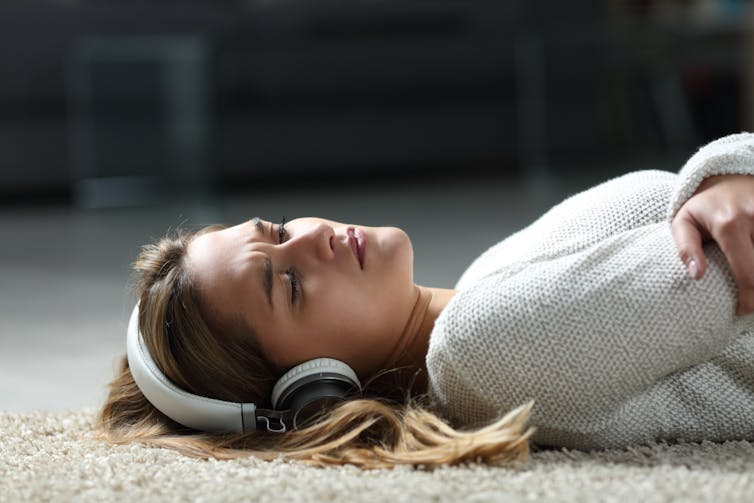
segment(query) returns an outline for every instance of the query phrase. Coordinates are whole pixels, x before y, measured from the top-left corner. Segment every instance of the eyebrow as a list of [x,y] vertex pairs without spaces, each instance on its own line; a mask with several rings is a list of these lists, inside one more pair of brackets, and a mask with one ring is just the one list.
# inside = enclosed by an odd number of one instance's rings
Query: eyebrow
[[267,233],[266,232],[264,225],[262,221],[259,217],[253,217],[251,220],[257,231],[263,234]]
[[[272,275],[272,263],[268,256],[263,259],[263,284],[268,303],[271,308],[273,308],[272,299],[272,290],[273,286]],[[262,235],[266,235],[266,231],[263,221],[258,217],[253,217],[251,221],[257,231]]]
[[272,287],[273,283],[272,278],[272,265],[270,259],[266,256],[263,261],[263,281],[264,287],[268,302],[271,308],[273,307],[272,302]]

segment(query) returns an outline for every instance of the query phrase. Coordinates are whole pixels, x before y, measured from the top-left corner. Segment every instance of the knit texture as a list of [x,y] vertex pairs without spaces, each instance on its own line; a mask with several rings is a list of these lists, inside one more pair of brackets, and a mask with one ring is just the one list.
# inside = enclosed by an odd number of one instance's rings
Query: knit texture
[[724,255],[714,243],[704,245],[709,267],[701,281],[692,280],[679,258],[670,230],[670,220],[706,177],[722,174],[754,174],[754,135],[746,133],[722,138],[700,149],[677,174],[660,171],[640,171],[621,176],[565,200],[527,227],[489,249],[466,270],[456,287],[459,291],[439,316],[431,335],[427,360],[430,396],[456,426],[479,426],[532,399],[536,400],[529,422],[538,429],[532,439],[535,444],[584,449],[618,448],[657,441],[717,441],[754,438],[754,316],[736,317],[737,290]]

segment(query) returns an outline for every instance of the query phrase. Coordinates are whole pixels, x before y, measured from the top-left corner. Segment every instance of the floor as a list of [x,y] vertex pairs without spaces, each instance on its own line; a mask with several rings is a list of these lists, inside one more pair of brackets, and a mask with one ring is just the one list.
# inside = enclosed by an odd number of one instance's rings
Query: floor
[[134,301],[128,287],[130,263],[135,259],[139,246],[180,225],[190,228],[216,222],[233,224],[256,215],[269,219],[313,215],[350,223],[400,226],[410,234],[415,251],[415,282],[429,286],[452,287],[470,261],[489,246],[527,224],[566,195],[590,186],[586,180],[543,184],[485,177],[461,181],[447,178],[434,181],[415,179],[405,182],[324,186],[273,191],[268,188],[245,194],[219,196],[201,204],[176,201],[160,206],[90,210],[55,205],[0,209],[0,411],[62,410],[96,406],[101,404],[118,355],[124,352],[126,322]]

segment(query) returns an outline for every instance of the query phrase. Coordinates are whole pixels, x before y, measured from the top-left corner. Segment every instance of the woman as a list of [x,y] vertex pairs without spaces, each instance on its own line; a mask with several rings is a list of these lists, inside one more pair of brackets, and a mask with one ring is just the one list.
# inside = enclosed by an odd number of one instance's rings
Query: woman
[[[187,430],[157,411],[136,386],[124,357],[99,421],[106,438],[115,442],[146,441],[197,456],[227,458],[253,454],[268,459],[280,455],[317,464],[352,463],[368,468],[404,463],[430,465],[476,460],[500,462],[526,457],[530,436],[536,444],[588,449],[614,447],[659,440],[719,440],[754,437],[754,341],[751,334],[754,291],[754,135],[740,134],[717,140],[694,154],[678,175],[659,171],[638,172],[619,177],[565,200],[528,227],[489,249],[470,266],[453,290],[421,287],[413,283],[411,243],[400,229],[356,227],[311,217],[278,224],[255,219],[229,228],[216,227],[164,239],[144,247],[136,264],[141,333],[158,367],[175,385],[194,394],[230,401],[269,404],[272,383],[291,366],[316,357],[332,357],[347,363],[367,385],[364,397],[347,400],[304,428],[285,433],[213,434]],[[534,428],[523,429],[530,410]],[[704,238],[715,241],[702,248]]]

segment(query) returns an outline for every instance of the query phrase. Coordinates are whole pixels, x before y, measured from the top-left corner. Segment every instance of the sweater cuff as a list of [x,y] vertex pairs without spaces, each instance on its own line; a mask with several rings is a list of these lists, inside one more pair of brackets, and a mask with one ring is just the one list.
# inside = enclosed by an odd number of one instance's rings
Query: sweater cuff
[[740,133],[727,136],[714,141],[700,148],[686,163],[680,171],[677,184],[670,201],[667,212],[667,218],[671,221],[680,208],[695,192],[705,178],[718,175],[733,174],[745,174],[754,175],[754,133]]

